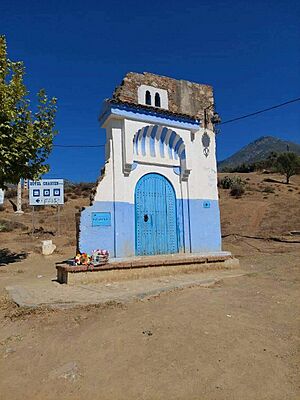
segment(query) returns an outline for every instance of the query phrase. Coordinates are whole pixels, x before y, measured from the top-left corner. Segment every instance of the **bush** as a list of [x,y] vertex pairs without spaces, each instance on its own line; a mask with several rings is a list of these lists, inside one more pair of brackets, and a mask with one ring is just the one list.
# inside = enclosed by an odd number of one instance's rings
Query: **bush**
[[27,230],[27,226],[19,222],[0,219],[0,232],[10,232],[17,229],[26,230]]
[[235,184],[244,185],[244,183],[242,179],[238,176],[231,177],[227,176],[223,177],[217,185],[223,189],[231,189]]
[[242,196],[245,192],[245,189],[243,183],[240,183],[236,182],[232,184],[230,192],[230,195],[235,197],[238,198]]
[[5,208],[3,204],[1,204],[0,207],[0,212],[5,211]]
[[230,189],[230,186],[231,188],[233,181],[232,183],[232,178],[231,178],[227,176],[225,176],[225,177],[221,179],[219,183],[219,187],[223,189]]
[[247,173],[254,172],[255,168],[255,165],[253,164],[247,164],[243,163],[243,164],[236,166],[238,167],[232,168],[232,172],[245,173]]

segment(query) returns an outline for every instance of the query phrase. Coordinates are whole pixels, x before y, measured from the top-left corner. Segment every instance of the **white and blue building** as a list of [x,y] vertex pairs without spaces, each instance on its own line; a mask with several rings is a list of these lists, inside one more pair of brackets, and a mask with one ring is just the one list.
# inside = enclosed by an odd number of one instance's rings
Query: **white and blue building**
[[215,135],[211,118],[214,103],[212,87],[146,73],[142,74],[129,73],[110,99],[105,101],[100,117],[101,126],[106,129],[106,160],[103,174],[99,179],[92,204],[81,212],[78,241],[79,251],[91,253],[95,249],[108,249],[111,257],[127,257],[174,253],[221,253],[221,240],[220,217],[218,196]]

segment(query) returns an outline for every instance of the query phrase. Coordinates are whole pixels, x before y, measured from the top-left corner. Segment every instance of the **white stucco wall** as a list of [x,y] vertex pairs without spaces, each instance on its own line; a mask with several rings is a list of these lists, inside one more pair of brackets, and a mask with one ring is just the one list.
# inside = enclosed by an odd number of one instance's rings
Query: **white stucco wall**
[[[206,142],[210,142],[205,156],[202,140],[204,131],[195,121],[174,118],[162,113],[144,113],[121,106],[117,109],[111,108],[103,120],[107,138],[105,172],[99,181],[93,204],[82,212],[79,235],[79,250],[89,252],[96,248],[107,248],[113,257],[129,257],[139,254],[136,231],[136,216],[135,191],[138,181],[145,175],[149,173],[161,174],[171,182],[176,195],[175,199],[178,252],[215,252],[221,250],[221,235],[217,185],[217,176],[215,150],[215,135],[211,130],[206,130]],[[106,213],[110,215],[110,224],[106,226],[93,225],[93,216],[95,214]]]
[[135,134],[141,129],[150,124],[132,119],[112,117],[106,125],[108,143],[107,160],[105,168],[105,174],[98,186],[94,201],[118,201],[134,203],[134,192],[136,184],[141,177],[146,174],[152,172],[160,173],[170,180],[174,187],[177,198],[192,199],[207,199],[218,200],[217,183],[217,175],[215,151],[215,136],[212,131],[206,130],[210,138],[209,154],[207,158],[203,152],[202,137],[204,130],[199,127],[198,131],[192,132],[188,129],[170,127],[167,124],[163,126],[175,132],[183,139],[185,145],[186,159],[186,168],[191,171],[186,181],[182,181],[181,177],[175,174],[173,167],[177,167],[181,164],[179,159],[162,158],[157,150],[157,157],[152,157],[148,150],[145,156],[134,154],[134,149],[133,142]]

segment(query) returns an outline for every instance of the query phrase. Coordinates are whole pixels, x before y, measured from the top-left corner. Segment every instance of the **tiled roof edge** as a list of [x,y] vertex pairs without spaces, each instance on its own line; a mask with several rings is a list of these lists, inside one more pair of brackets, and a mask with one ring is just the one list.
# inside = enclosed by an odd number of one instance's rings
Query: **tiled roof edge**
[[192,120],[196,122],[200,121],[200,119],[194,116],[187,114],[179,113],[175,113],[171,111],[156,107],[127,102],[122,101],[114,99],[106,99],[105,102],[111,104],[122,105],[130,107],[135,109],[140,110],[146,111],[158,114],[162,114],[168,116],[176,117],[189,120]]

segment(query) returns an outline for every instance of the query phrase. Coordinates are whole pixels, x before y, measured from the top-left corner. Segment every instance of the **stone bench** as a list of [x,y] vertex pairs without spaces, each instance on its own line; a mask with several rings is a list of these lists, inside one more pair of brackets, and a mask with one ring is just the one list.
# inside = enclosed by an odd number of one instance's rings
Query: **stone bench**
[[73,266],[65,264],[59,264],[56,266],[57,270],[57,281],[60,283],[84,283],[100,281],[124,279],[134,279],[142,277],[149,277],[161,275],[167,275],[179,273],[206,271],[210,269],[231,269],[239,267],[239,261],[232,256],[230,252],[221,252],[216,254],[176,254],[153,256],[136,257],[120,259],[113,259],[101,266],[87,266],[81,265],[77,266]]

